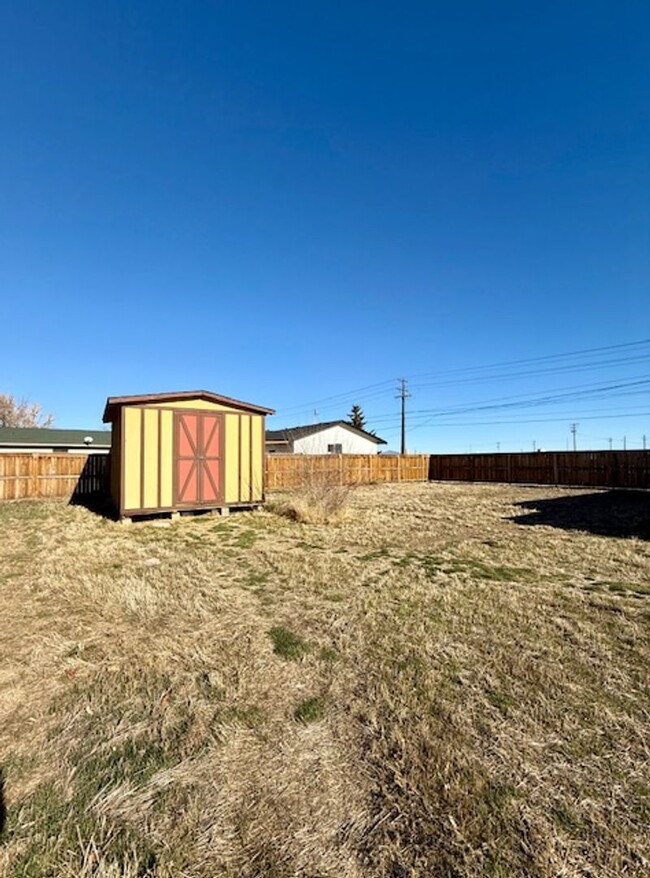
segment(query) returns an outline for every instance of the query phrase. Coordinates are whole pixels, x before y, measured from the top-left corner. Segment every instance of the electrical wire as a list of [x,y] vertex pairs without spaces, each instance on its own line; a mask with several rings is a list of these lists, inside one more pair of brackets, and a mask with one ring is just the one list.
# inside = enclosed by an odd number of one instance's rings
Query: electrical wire
[[[565,353],[507,361],[482,366],[464,367],[459,369],[413,374],[407,380],[435,376],[435,381],[410,384],[414,390],[429,387],[456,386],[463,384],[522,379],[539,375],[562,374],[600,368],[618,368],[650,359],[648,355],[634,356],[618,359],[595,359],[594,355],[619,351],[628,351],[650,345],[650,338],[639,341],[591,348]],[[278,410],[275,417],[285,418],[290,415],[296,416],[311,411],[316,404],[324,411],[338,408],[362,394],[362,404],[390,395],[397,379],[387,379],[380,382],[349,390]],[[508,372],[495,372],[495,370],[516,366],[551,363],[559,363],[548,368]],[[587,362],[561,362],[579,359],[587,358]]]

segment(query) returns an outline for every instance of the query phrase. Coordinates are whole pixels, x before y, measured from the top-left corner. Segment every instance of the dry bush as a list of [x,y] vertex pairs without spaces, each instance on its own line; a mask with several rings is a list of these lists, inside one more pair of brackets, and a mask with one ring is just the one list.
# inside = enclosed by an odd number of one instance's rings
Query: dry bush
[[293,521],[306,524],[338,524],[344,521],[348,513],[348,505],[351,488],[347,486],[333,485],[312,485],[295,491],[281,499],[277,499],[270,504],[269,509]]
[[[339,524],[347,518],[351,486],[341,484],[339,474],[327,468],[320,471],[314,468],[315,459],[306,454],[302,459],[298,459],[299,470],[296,476],[299,486],[284,496],[269,503],[269,509],[294,521],[307,524]],[[327,457],[325,463],[331,462]],[[322,460],[317,462],[322,466]]]

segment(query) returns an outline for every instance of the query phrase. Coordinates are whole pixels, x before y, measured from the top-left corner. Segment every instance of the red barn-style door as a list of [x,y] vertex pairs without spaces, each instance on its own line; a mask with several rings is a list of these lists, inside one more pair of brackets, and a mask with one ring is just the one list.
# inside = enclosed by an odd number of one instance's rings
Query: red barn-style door
[[223,503],[223,419],[221,415],[207,412],[192,412],[176,411],[174,415],[174,433],[175,439],[174,462],[174,489],[175,505],[180,507],[217,506]]

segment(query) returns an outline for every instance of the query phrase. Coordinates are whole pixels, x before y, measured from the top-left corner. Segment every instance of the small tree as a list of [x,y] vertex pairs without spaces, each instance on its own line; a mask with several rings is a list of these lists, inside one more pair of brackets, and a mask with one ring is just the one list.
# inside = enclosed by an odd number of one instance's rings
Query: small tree
[[0,394],[0,427],[22,428],[27,427],[51,427],[54,421],[53,415],[43,413],[41,405],[24,400],[18,401],[12,394]]
[[358,405],[353,405],[351,411],[348,415],[348,422],[354,427],[361,430],[365,430],[365,417],[360,406]]

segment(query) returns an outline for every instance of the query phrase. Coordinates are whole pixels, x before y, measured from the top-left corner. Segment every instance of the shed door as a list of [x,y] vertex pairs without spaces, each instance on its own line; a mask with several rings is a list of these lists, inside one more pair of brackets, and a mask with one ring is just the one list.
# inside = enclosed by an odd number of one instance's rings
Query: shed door
[[175,425],[175,505],[184,506],[217,505],[223,502],[223,420],[221,415],[207,412],[188,412],[178,411],[174,413]]

